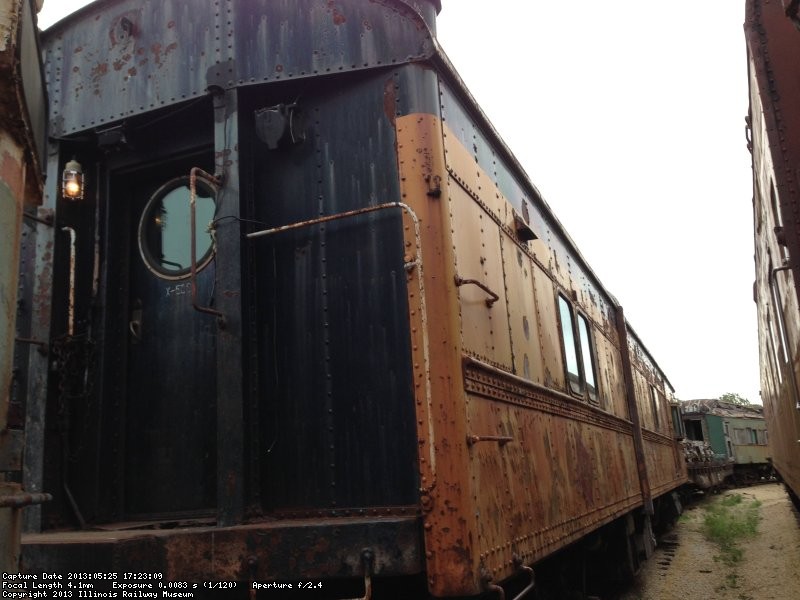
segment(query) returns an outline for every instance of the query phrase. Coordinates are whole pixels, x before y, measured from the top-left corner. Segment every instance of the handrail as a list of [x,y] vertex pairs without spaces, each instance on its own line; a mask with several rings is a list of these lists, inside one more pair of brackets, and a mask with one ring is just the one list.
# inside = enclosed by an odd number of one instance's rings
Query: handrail
[[423,353],[425,372],[425,384],[426,404],[428,417],[429,457],[429,464],[433,478],[429,484],[421,488],[422,493],[434,489],[436,482],[435,472],[436,460],[434,438],[434,429],[431,415],[433,414],[433,402],[430,378],[430,349],[427,325],[428,320],[424,286],[424,277],[421,244],[420,219],[408,204],[401,202],[394,201],[343,212],[249,233],[244,237],[251,239],[272,235],[288,231],[393,208],[399,208],[408,214],[414,224],[416,254],[415,259],[404,264],[405,269],[409,271],[415,267],[418,269],[417,281],[418,285],[420,309],[422,323]]
[[486,299],[485,302],[488,308],[491,308],[495,302],[499,300],[499,295],[494,292],[487,286],[483,283],[474,279],[466,279],[456,275],[454,279],[457,287],[468,284],[475,285],[490,295],[490,298]]
[[4,495],[0,495],[0,508],[12,508],[17,509],[32,505],[34,505],[52,501],[53,497],[50,493],[18,493],[16,494]]
[[75,312],[75,289],[76,267],[76,232],[74,228],[66,226],[61,228],[63,232],[68,232],[70,237],[69,273],[68,308],[68,336],[74,335]]
[[222,181],[221,177],[210,174],[198,167],[193,167],[190,171],[190,244],[191,266],[191,299],[193,308],[200,312],[216,316],[219,320],[220,324],[224,324],[224,316],[222,312],[209,307],[199,306],[197,299],[197,270],[196,247],[196,181],[198,176],[207,181],[216,185],[221,185]]

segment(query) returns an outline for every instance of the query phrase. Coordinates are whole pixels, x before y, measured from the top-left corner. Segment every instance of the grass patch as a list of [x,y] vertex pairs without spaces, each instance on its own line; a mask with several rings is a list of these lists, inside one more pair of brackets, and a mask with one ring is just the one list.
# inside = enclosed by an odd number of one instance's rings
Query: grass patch
[[703,532],[707,538],[718,546],[720,550],[720,555],[714,558],[730,566],[737,564],[742,559],[743,551],[738,545],[739,540],[752,537],[756,534],[758,524],[761,518],[759,501],[745,502],[741,494],[730,494],[704,508],[706,512],[703,521]]

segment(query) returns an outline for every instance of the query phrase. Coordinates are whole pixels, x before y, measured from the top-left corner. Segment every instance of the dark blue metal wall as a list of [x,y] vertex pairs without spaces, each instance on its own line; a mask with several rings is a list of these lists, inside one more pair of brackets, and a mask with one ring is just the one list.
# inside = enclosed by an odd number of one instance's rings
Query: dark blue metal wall
[[[417,486],[415,432],[401,214],[395,209],[309,227],[254,240],[258,294],[262,434],[259,443],[262,450],[261,495],[264,506],[271,509],[389,506],[415,503]],[[306,142],[274,150],[254,141],[252,154],[254,219],[273,227],[399,200],[393,110],[387,114],[385,91],[394,85],[394,73],[390,70],[320,82],[299,97],[298,106],[305,124]]]
[[206,94],[210,85],[224,88],[315,77],[326,74],[365,70],[431,57],[434,41],[422,15],[433,23],[432,2],[416,2],[419,12],[401,0],[222,0],[215,2],[168,0],[110,0],[94,3],[49,30],[44,44],[49,93],[51,97],[51,134],[67,135]]

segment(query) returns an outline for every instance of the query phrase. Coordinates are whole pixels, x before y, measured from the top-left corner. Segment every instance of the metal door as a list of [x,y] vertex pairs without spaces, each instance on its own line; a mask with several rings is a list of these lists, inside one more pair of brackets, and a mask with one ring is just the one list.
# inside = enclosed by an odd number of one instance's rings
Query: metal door
[[[190,250],[189,191],[188,171],[160,170],[137,177],[130,187],[130,225],[127,336],[127,394],[125,414],[125,511],[127,515],[155,516],[209,512],[215,506],[216,434],[216,324],[213,317],[193,309]],[[207,229],[215,213],[215,190],[203,181],[197,184],[196,220],[197,302],[208,306],[213,295],[215,272],[213,240]]]

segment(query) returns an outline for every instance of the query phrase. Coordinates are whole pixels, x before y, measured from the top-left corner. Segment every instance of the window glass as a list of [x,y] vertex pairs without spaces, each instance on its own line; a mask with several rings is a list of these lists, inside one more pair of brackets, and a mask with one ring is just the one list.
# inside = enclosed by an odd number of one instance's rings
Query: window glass
[[735,428],[733,438],[734,443],[738,445],[747,445],[752,443],[752,430],[749,428]]
[[778,385],[782,384],[782,369],[778,354],[776,339],[774,327],[769,309],[768,309],[766,314],[770,343],[771,355],[773,359],[773,364],[775,372],[777,375]]
[[[191,254],[190,193],[188,176],[172,181],[160,188],[151,198],[143,212],[139,230],[139,241],[142,257],[154,273],[169,279],[185,277],[191,272]],[[208,225],[214,218],[216,208],[214,198],[214,190],[203,182],[198,182],[196,187],[195,206],[196,263],[199,269],[205,265],[211,257],[213,250],[213,238],[208,230]]]
[[683,435],[681,424],[680,408],[676,406],[672,406],[671,411],[672,421],[674,433],[676,437],[682,437]]
[[[773,282],[770,278],[770,288],[776,316],[777,328],[779,336],[780,355],[785,363],[788,363],[787,346],[787,338],[782,316],[782,304],[780,298],[777,282]],[[772,273],[772,267],[770,262],[770,273]]]
[[583,371],[585,380],[589,393],[592,398],[596,398],[597,389],[592,348],[589,325],[587,320],[582,314],[577,314]]
[[657,390],[652,384],[650,388],[651,392],[651,405],[653,414],[654,426],[655,429],[659,429],[660,426],[659,421],[659,402]]
[[559,296],[558,299],[560,317],[565,356],[567,374],[572,391],[581,392],[580,375],[574,331],[572,312],[571,306],[563,297]]

